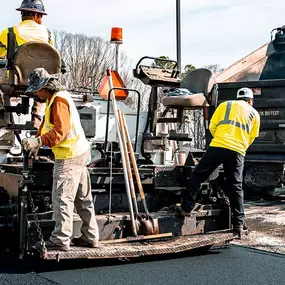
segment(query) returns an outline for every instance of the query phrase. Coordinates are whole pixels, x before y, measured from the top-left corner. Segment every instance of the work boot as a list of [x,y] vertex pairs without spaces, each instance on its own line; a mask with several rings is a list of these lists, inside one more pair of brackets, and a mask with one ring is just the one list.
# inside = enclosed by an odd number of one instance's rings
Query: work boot
[[189,216],[194,209],[195,211],[196,206],[195,199],[188,193],[190,192],[186,190],[181,193],[181,204],[180,211],[183,216]]
[[91,242],[90,241],[86,241],[82,235],[81,237],[77,238],[73,238],[72,242],[75,246],[80,247],[85,247],[94,248],[98,247],[98,240],[95,240]]
[[239,226],[234,226],[233,229],[233,236],[239,239],[241,239],[241,237],[243,233],[243,226],[241,225]]
[[65,251],[65,252],[69,251],[69,246],[61,245],[59,245],[55,243],[50,240],[48,240],[44,242],[44,246],[43,245],[41,241],[36,242],[34,246],[36,248],[41,251],[45,248],[44,247],[48,250],[54,250]]
[[243,230],[245,231],[249,231],[249,228],[247,224],[246,223],[245,221],[243,224]]
[[234,225],[233,228],[233,236],[239,238],[239,240],[242,236],[244,234],[248,235],[249,231],[249,228],[246,223],[247,222],[243,222],[243,224]]

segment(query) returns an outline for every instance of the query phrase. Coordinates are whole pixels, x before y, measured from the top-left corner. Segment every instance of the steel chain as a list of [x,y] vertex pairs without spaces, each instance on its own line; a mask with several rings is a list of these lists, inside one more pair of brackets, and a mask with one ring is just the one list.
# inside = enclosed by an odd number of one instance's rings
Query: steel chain
[[47,250],[42,232],[39,221],[38,217],[36,213],[36,209],[35,206],[31,192],[32,191],[29,191],[29,195],[30,205],[32,210],[33,216],[35,222],[38,235],[39,240],[40,240],[43,251],[46,252]]

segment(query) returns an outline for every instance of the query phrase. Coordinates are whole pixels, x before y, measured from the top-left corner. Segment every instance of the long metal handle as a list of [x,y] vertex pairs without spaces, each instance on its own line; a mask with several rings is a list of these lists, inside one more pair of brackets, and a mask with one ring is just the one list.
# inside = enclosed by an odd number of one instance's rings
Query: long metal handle
[[[116,125],[117,134],[118,136],[120,149],[123,155],[121,155],[123,168],[125,182],[126,190],[130,212],[130,217],[134,236],[137,236],[137,232],[135,222],[133,209],[131,197],[127,171],[126,163],[122,141],[122,139],[120,131],[120,127],[119,123],[117,110],[118,110],[115,97],[114,91],[112,90],[111,94],[111,98]],[[111,89],[113,88],[113,84],[111,75],[111,71],[109,68],[107,71],[108,80],[110,88]]]
[[149,212],[147,206],[143,189],[141,181],[139,174],[135,157],[131,142],[131,141],[127,127],[126,121],[125,118],[124,113],[122,113],[122,119],[123,127],[125,131],[127,139],[128,147],[132,163],[136,179],[138,187],[143,204],[145,212],[146,215],[149,216]]
[[122,114],[120,110],[118,108],[118,116],[120,124],[120,130],[122,138],[123,148],[124,146],[124,152],[126,163],[129,181],[130,188],[132,201],[133,201],[134,210],[136,217],[134,218],[137,218],[139,213],[138,212],[138,208],[136,198],[134,183],[131,169],[130,160],[128,154],[128,152],[126,140],[126,133],[122,123]]
[[109,125],[110,107],[110,103],[109,105],[110,99],[110,94],[112,90],[119,90],[136,93],[138,97],[137,112],[136,126],[135,137],[134,151],[136,152],[138,138],[138,134],[140,118],[140,112],[141,100],[141,96],[140,92],[135,89],[127,88],[115,87],[111,89],[110,89],[108,93],[107,115],[107,119],[105,135],[105,154],[106,152],[106,148],[108,140]]

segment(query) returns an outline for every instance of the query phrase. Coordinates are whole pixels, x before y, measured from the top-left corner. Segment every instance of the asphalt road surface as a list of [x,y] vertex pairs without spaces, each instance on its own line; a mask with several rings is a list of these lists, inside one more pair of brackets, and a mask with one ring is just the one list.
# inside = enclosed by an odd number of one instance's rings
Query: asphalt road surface
[[114,260],[100,261],[96,260],[82,261],[40,262],[35,262],[30,264],[4,260],[0,264],[0,284],[4,285],[8,284],[23,285],[27,284],[31,285],[35,284],[50,285],[60,284],[65,285],[92,285],[96,284],[121,285],[149,285],[153,284],[157,285],[208,284],[229,284],[233,285],[238,284],[284,284],[285,260],[285,255],[276,254],[262,251],[254,250],[236,246],[231,247],[216,249],[205,252],[191,252],[177,256],[171,256],[160,258],[153,258],[134,260],[128,261]]

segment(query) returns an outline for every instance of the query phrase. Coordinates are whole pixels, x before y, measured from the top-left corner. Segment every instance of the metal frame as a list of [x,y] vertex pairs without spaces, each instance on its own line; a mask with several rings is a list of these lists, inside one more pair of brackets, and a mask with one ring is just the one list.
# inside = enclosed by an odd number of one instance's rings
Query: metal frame
[[269,79],[271,80],[250,81],[233,82],[217,83],[218,87],[218,89],[233,89],[245,87],[251,88],[266,87],[272,87],[285,86],[285,79],[279,79],[273,80]]
[[19,259],[23,259],[24,256],[26,251],[26,239],[27,235],[26,231],[27,227],[27,218],[28,198],[28,194],[29,190],[28,186],[32,183],[32,180],[30,179],[28,167],[29,167],[29,152],[24,151],[23,161],[23,165],[22,178],[21,185],[19,188],[18,212],[18,222],[19,244]]
[[174,71],[175,69],[176,68],[178,63],[177,62],[177,61],[169,59],[159,58],[155,57],[145,56],[141,58],[138,62],[135,69],[138,70],[141,62],[145,59],[151,59],[167,62],[171,62],[175,63],[174,67],[173,68]]
[[119,90],[131,92],[135,92],[138,96],[137,114],[136,127],[135,138],[134,151],[136,152],[137,147],[138,133],[139,123],[139,119],[141,100],[141,96],[140,92],[134,89],[124,88],[119,87],[115,87],[111,89],[110,89],[108,93],[108,97],[107,114],[106,123],[105,142],[105,147],[104,145],[105,154],[106,154],[108,139],[109,126],[110,108],[110,98],[111,92],[115,90]]

